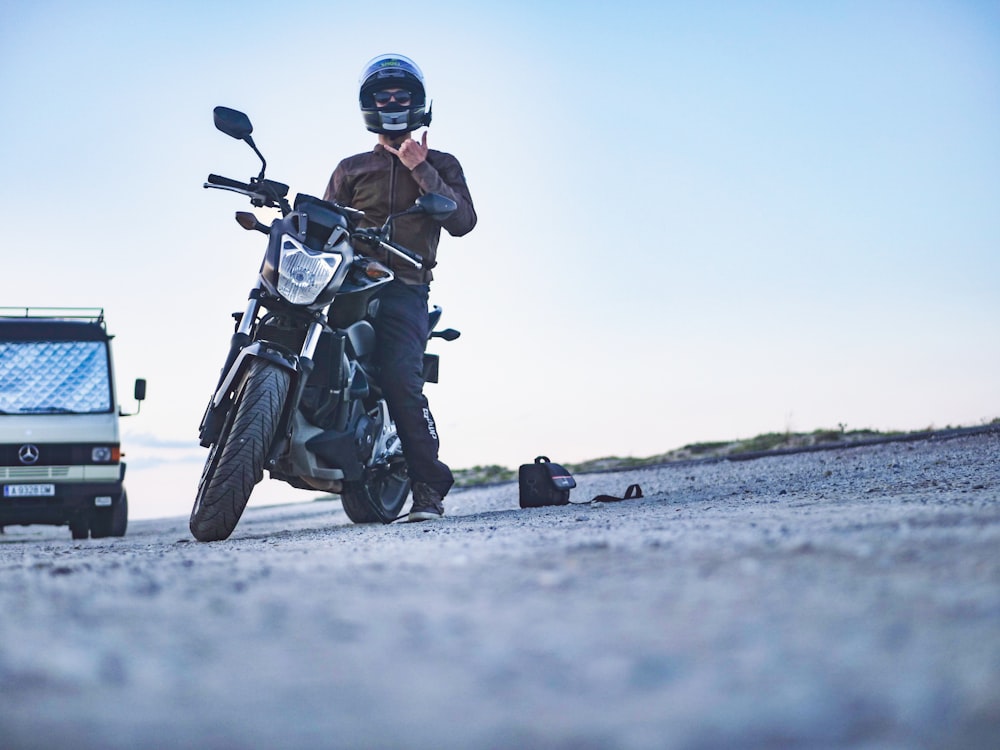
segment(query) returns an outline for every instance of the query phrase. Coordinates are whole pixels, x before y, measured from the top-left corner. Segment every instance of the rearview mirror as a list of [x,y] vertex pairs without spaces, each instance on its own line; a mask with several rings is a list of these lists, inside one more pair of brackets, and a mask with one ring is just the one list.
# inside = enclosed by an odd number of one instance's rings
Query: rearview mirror
[[416,201],[415,206],[419,208],[420,212],[427,214],[433,219],[441,222],[457,210],[457,203],[453,200],[442,195],[433,193],[429,193],[419,197]]
[[248,116],[242,112],[222,106],[216,106],[213,111],[215,127],[219,130],[235,139],[246,140],[253,133],[253,126]]
[[248,116],[244,113],[227,107],[218,106],[213,109],[214,122],[217,129],[236,139],[245,141],[254,151],[260,159],[262,164],[261,171],[257,179],[263,181],[266,169],[266,161],[263,155],[256,146],[251,135],[253,131],[253,126]]

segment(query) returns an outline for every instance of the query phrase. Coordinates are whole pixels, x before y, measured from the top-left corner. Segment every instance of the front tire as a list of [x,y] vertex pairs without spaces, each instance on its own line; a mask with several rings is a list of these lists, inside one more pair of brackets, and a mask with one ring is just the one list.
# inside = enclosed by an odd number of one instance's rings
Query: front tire
[[366,470],[366,477],[361,481],[344,482],[341,497],[342,506],[349,519],[355,523],[390,523],[397,518],[409,494],[411,482],[407,474],[405,462],[400,461],[387,468]]
[[210,450],[199,485],[197,497],[190,517],[189,528],[195,539],[203,542],[225,540],[233,532],[246,506],[253,488],[263,478],[263,464],[275,436],[290,388],[290,375],[288,371],[264,360],[254,358],[237,393],[221,434]]

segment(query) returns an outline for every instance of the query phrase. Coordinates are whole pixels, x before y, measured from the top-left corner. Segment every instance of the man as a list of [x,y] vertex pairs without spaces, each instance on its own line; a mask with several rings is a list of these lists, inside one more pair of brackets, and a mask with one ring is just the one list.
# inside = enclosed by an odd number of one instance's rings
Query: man
[[418,142],[411,132],[431,123],[422,72],[412,60],[401,55],[389,54],[374,58],[365,66],[360,81],[359,105],[368,131],[379,134],[375,150],[343,159],[333,172],[324,199],[365,211],[365,225],[381,226],[389,214],[407,209],[421,194],[438,193],[454,200],[459,208],[447,219],[440,223],[422,214],[404,216],[395,221],[391,240],[423,256],[428,269],[416,268],[396,256],[381,250],[368,250],[395,273],[395,278],[380,291],[376,326],[379,382],[398,430],[413,486],[413,502],[406,521],[438,520],[444,514],[443,499],[455,481],[448,466],[440,460],[438,431],[423,391],[423,355],[429,331],[428,308],[429,287],[442,225],[452,236],[461,236],[472,230],[477,219],[462,169],[455,156],[428,148],[426,130]]

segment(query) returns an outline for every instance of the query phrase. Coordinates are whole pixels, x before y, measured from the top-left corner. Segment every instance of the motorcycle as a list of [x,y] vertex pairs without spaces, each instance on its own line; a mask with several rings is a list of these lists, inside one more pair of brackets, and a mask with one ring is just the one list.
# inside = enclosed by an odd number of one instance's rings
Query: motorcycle
[[[230,537],[264,471],[296,488],[339,494],[345,514],[355,523],[389,523],[397,518],[411,489],[400,441],[380,390],[374,359],[378,289],[395,278],[391,270],[363,252],[378,246],[417,267],[424,267],[421,256],[390,240],[393,221],[400,216],[421,213],[442,221],[457,209],[455,202],[441,194],[423,194],[412,207],[388,217],[382,227],[361,227],[362,211],[300,193],[290,206],[287,185],[265,178],[266,160],[252,139],[253,126],[246,114],[222,106],[214,109],[215,126],[226,135],[247,143],[261,160],[260,174],[246,183],[212,174],[203,186],[247,195],[253,207],[279,208],[281,216],[266,227],[252,212],[236,212],[240,227],[268,235],[263,260],[243,314],[235,313],[236,326],[219,380],[199,426],[200,444],[209,449],[188,526],[198,541],[217,541]],[[436,306],[431,313],[430,337],[453,340],[461,334],[453,329],[435,330],[442,311]],[[424,377],[429,382],[437,382],[437,355],[424,354]]]

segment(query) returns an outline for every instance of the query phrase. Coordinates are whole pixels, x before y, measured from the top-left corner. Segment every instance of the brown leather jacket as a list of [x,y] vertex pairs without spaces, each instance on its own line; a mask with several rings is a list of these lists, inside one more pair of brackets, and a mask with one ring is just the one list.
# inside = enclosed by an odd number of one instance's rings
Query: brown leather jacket
[[[430,149],[425,161],[412,170],[408,169],[379,143],[372,151],[346,158],[337,166],[329,181],[324,198],[366,212],[361,226],[381,226],[389,214],[405,210],[422,194],[439,193],[457,202],[459,208],[448,219],[440,223],[422,215],[403,216],[394,221],[392,241],[423,256],[429,267],[436,264],[436,254],[442,225],[452,236],[462,236],[474,228],[477,218],[461,166],[453,155]],[[431,271],[413,267],[410,263],[381,249],[365,251],[391,268],[398,279],[411,284],[427,284],[433,277]]]

